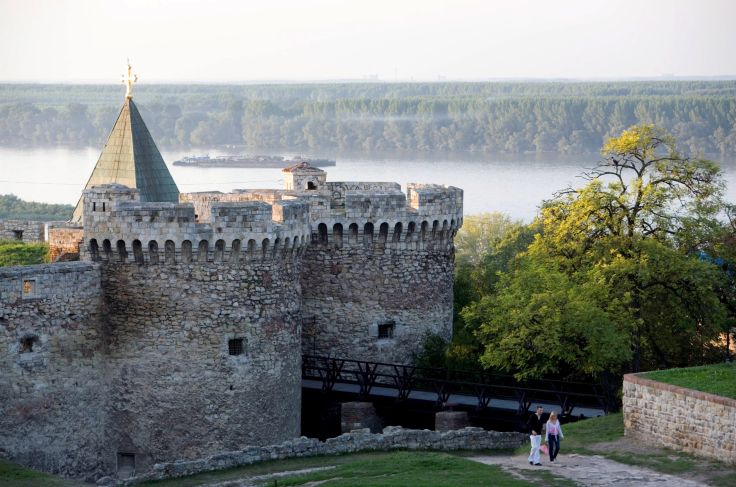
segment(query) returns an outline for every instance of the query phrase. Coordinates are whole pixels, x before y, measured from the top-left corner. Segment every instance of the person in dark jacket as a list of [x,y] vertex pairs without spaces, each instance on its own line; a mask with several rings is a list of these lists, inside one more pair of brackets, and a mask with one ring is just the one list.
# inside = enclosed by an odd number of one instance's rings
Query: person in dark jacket
[[535,413],[531,415],[527,423],[528,430],[530,435],[531,447],[530,455],[528,459],[530,464],[541,466],[540,459],[540,449],[542,436],[541,436],[544,424],[542,420],[543,411],[544,411],[542,406],[537,406]]

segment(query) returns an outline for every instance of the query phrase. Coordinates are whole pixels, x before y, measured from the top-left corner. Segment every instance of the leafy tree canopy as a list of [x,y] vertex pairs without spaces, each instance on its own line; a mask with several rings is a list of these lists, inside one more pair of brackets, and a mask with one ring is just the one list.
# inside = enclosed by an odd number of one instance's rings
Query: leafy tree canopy
[[713,359],[717,353],[717,339],[728,327],[729,276],[710,259],[702,259],[702,252],[718,252],[715,243],[724,242],[724,229],[717,217],[722,208],[723,181],[718,166],[709,160],[682,156],[677,150],[673,138],[660,129],[647,125],[632,127],[603,145],[604,160],[585,174],[589,182],[581,188],[563,190],[543,206],[536,221],[526,229],[534,235],[527,248],[514,250],[507,260],[489,250],[480,264],[486,269],[484,281],[491,282],[492,287],[477,286],[477,297],[460,314],[465,328],[472,331],[483,347],[481,361],[485,366],[515,373],[520,379],[551,375],[566,376],[696,364]]

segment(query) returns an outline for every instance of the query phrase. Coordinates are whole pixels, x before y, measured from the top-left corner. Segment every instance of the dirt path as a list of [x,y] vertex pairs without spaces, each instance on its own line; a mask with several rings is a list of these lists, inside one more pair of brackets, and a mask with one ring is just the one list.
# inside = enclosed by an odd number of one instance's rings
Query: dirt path
[[529,465],[526,456],[482,456],[466,457],[471,460],[490,465],[499,465],[503,470],[520,478],[525,478],[525,471],[545,469],[554,475],[571,480],[582,486],[591,486],[642,487],[702,487],[707,485],[699,482],[661,473],[648,469],[619,463],[597,455],[590,456],[573,454],[559,456],[554,463],[544,462],[542,467]]

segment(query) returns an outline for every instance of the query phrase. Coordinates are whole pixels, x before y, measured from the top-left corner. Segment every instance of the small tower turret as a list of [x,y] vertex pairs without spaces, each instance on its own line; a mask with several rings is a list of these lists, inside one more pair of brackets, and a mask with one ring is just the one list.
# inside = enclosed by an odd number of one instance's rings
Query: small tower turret
[[303,161],[283,169],[284,177],[285,189],[299,193],[304,192],[318,191],[326,189],[326,172],[318,168],[311,166],[307,161]]

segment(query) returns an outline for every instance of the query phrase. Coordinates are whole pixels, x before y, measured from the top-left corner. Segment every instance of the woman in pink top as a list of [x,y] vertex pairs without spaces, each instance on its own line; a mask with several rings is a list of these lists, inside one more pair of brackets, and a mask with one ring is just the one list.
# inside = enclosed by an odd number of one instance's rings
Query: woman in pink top
[[554,462],[559,452],[560,444],[560,438],[564,438],[560,423],[555,412],[552,412],[546,424],[545,431],[545,440],[549,446],[549,453],[550,461]]

